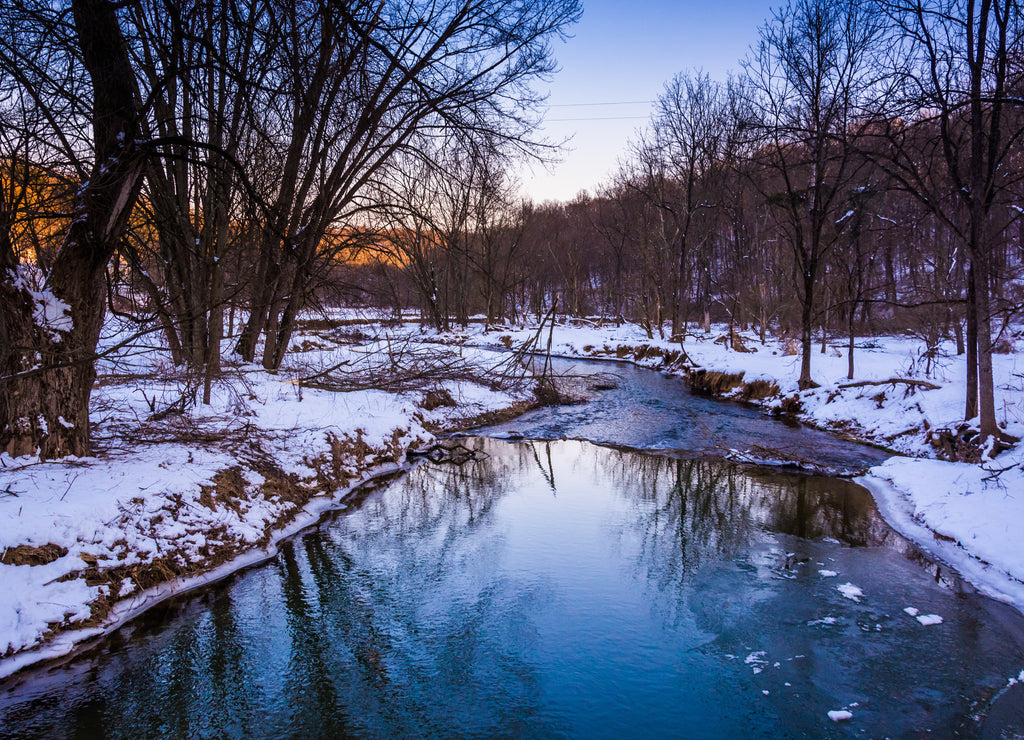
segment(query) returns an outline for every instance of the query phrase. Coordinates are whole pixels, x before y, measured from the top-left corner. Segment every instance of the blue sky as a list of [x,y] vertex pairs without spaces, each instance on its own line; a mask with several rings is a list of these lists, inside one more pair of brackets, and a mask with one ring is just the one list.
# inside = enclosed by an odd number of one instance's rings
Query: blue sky
[[[757,38],[757,31],[779,0],[681,0],[584,0],[584,17],[572,30],[574,38],[554,46],[560,69],[551,82],[545,135],[555,141],[574,136],[563,162],[550,174],[540,168],[522,173],[524,192],[538,202],[548,199],[571,199],[582,189],[594,190],[615,168],[634,132],[646,122],[652,108],[648,102],[626,105],[578,105],[584,104],[655,100],[665,84],[676,72],[701,68],[714,78],[724,81],[729,71],[738,71],[740,60]],[[615,120],[568,120],[564,119],[619,119]]]

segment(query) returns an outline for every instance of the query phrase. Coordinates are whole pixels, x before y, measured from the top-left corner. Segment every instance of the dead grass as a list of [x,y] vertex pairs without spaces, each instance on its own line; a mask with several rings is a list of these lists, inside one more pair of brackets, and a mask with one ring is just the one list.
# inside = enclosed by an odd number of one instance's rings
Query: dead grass
[[776,383],[765,380],[756,380],[745,383],[739,398],[744,401],[758,401],[778,395],[780,391],[779,387]]
[[715,396],[723,396],[743,384],[743,373],[727,373],[719,371],[712,371],[700,369],[689,372],[687,380],[693,393]]
[[647,345],[643,345],[635,349],[634,356],[636,360],[641,360],[650,357],[663,357],[665,353],[660,347]]
[[33,546],[25,544],[6,548],[0,556],[0,563],[7,565],[27,565],[31,566],[48,564],[68,554],[68,549],[60,545],[51,543],[40,546]]
[[438,388],[429,391],[425,394],[419,405],[426,411],[432,411],[439,407],[456,407],[457,403],[446,389],[442,388]]
[[463,419],[453,424],[449,423],[443,426],[429,423],[424,423],[425,428],[432,433],[464,431],[479,427],[496,425],[513,419],[538,406],[536,401],[520,401],[502,410],[486,412]]
[[791,396],[781,399],[778,405],[771,410],[775,413],[790,415],[797,415],[803,412],[803,406],[798,394],[794,394]]
[[247,499],[246,488],[246,482],[241,473],[240,468],[236,466],[219,472],[212,477],[212,486],[202,485],[200,494],[199,503],[212,511],[217,510],[219,504],[237,512],[241,512],[240,501]]

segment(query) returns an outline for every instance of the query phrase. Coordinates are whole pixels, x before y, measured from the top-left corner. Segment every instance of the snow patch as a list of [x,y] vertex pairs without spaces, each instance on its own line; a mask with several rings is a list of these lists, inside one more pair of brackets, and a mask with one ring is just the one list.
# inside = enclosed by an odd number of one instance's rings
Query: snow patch
[[837,589],[843,596],[856,602],[859,602],[864,593],[861,588],[853,584],[848,582],[837,587]]
[[23,291],[32,299],[33,321],[35,325],[47,332],[53,341],[60,341],[62,333],[71,331],[75,326],[70,315],[70,306],[58,297],[46,286],[41,273],[35,268],[25,265],[17,265],[12,285],[16,288]]

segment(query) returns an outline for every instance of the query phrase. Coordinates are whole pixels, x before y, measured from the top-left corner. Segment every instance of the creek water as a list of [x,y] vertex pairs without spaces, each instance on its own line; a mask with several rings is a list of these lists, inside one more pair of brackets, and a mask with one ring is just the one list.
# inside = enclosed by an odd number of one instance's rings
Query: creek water
[[[486,432],[491,435],[578,436],[581,425],[601,441],[660,451],[603,446],[575,439],[509,441],[481,435],[460,440],[481,458],[462,465],[423,463],[385,486],[363,492],[343,511],[284,545],[276,558],[203,592],[159,606],[70,662],[23,673],[0,688],[0,737],[1015,737],[1024,727],[1020,696],[1007,682],[1024,668],[1024,617],[1005,605],[977,595],[954,572],[930,559],[882,522],[867,491],[845,480],[732,463],[711,457],[735,424],[707,414],[755,414],[744,408],[713,405],[692,428],[717,430],[708,443],[663,454],[674,410],[692,400],[659,375],[625,368],[632,379],[580,406],[545,410]],[[668,393],[637,426],[601,409],[649,384]],[[863,466],[878,452],[830,439],[827,454],[814,434],[799,455],[842,466]],[[731,438],[728,448],[773,447],[779,435],[808,433],[761,419],[749,435]],[[905,609],[942,618],[926,626]],[[841,709],[852,717],[835,723],[827,713]]]
[[506,423],[477,431],[489,436],[535,439],[575,438],[605,444],[659,452],[677,457],[698,458],[721,457],[737,451],[751,458],[794,461],[840,474],[863,469],[884,461],[890,454],[863,444],[856,444],[785,418],[772,418],[749,406],[691,394],[681,378],[623,363],[554,359],[551,371],[566,380],[562,385],[587,402],[539,408]]

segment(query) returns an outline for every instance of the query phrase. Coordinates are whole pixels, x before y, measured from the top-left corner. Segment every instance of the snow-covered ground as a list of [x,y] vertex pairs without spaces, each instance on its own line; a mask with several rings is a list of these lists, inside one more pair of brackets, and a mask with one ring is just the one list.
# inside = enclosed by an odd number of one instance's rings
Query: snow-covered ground
[[[44,559],[48,564],[0,564],[0,678],[36,660],[68,653],[80,641],[109,630],[168,595],[207,582],[274,554],[274,543],[316,520],[324,510],[344,505],[344,498],[361,480],[399,466],[407,449],[478,416],[523,404],[526,392],[492,390],[498,358],[490,349],[516,346],[537,336],[537,327],[501,327],[485,332],[479,323],[464,331],[439,335],[409,323],[398,327],[360,326],[307,332],[295,338],[287,367],[274,376],[254,366],[233,366],[207,406],[175,403],[196,390],[186,378],[174,378],[162,351],[121,350],[103,361],[93,404],[96,457],[52,462],[0,456],[0,549],[5,563]],[[937,389],[892,382],[848,387],[845,345],[814,356],[813,375],[820,388],[798,392],[799,357],[788,353],[784,342],[743,337],[746,353],[725,345],[719,331],[688,338],[685,348],[692,363],[713,372],[743,373],[744,381],[764,380],[778,385],[778,395],[758,401],[770,409],[784,399],[799,400],[804,420],[913,456],[892,458],[859,480],[874,493],[885,516],[895,527],[956,568],[984,591],[1024,610],[1024,552],[1015,541],[1024,524],[1024,443],[978,465],[940,461],[927,438],[928,431],[959,425],[963,405],[964,361],[946,348],[927,373],[920,340],[907,336],[858,341],[855,381],[921,380]],[[581,322],[556,326],[550,338],[553,354],[621,360],[681,373],[671,342],[650,338],[637,326]],[[1024,361],[1017,353],[995,356],[999,421],[1011,435],[1024,437]],[[432,371],[387,390],[359,386],[371,364],[377,377],[407,378],[418,369]],[[445,371],[460,380],[433,380],[432,372]],[[293,382],[323,372],[308,388]],[[112,346],[122,336],[114,327],[105,341]],[[348,384],[342,392],[331,384],[341,378]],[[539,346],[549,344],[546,328]]]

